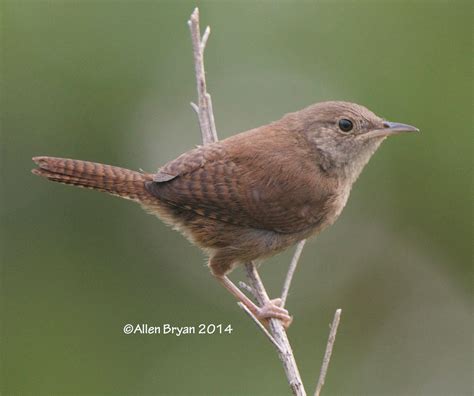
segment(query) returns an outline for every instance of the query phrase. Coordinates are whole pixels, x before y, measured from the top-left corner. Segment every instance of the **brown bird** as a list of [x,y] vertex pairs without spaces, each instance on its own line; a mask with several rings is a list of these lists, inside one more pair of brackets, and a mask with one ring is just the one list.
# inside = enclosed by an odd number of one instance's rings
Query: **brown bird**
[[258,307],[241,292],[226,276],[238,264],[271,256],[306,238],[316,235],[335,221],[346,204],[352,186],[366,164],[385,138],[401,132],[419,131],[414,126],[385,121],[364,107],[349,102],[324,102],[312,105],[300,111],[288,114],[276,122],[247,131],[218,142],[190,150],[162,167],[155,174],[138,172],[113,166],[78,160],[42,156],[33,158],[39,167],[31,172],[53,181],[94,189],[138,202],[147,210],[178,230],[209,255],[209,266],[213,275],[238,299],[243,303],[261,320],[276,316],[288,325],[291,319],[286,310],[278,306],[278,301],[273,301],[263,307]]

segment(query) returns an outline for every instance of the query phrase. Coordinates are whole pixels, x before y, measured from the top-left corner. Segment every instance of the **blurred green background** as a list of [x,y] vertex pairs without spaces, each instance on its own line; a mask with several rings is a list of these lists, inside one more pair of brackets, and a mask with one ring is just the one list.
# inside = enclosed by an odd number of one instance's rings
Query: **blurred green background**
[[[467,1],[208,2],[172,1],[1,1],[1,265],[1,363],[0,394],[5,395],[186,395],[287,395],[289,391],[275,350],[227,293],[209,276],[203,255],[180,236],[130,202],[94,192],[48,183],[30,174],[32,155],[50,155],[84,159],[151,171],[200,142],[197,120],[188,103],[196,97],[190,39],[186,22],[195,5],[200,5],[202,25],[213,27],[205,58],[209,89],[213,97],[218,133],[221,138],[271,121],[314,102],[336,99],[358,102],[390,120],[417,125],[423,134],[399,136],[386,141],[363,173],[340,220],[305,248],[287,306],[296,319],[288,332],[308,393],[314,389],[328,334],[328,325],[336,308],[343,308],[341,325],[323,394],[331,395],[472,395],[472,205],[472,4]],[[232,335],[187,336],[124,335],[121,328],[127,324],[196,326],[200,323],[232,324]],[[260,272],[273,296],[278,295],[292,251],[264,263]],[[236,270],[232,279],[243,279],[242,270]]]

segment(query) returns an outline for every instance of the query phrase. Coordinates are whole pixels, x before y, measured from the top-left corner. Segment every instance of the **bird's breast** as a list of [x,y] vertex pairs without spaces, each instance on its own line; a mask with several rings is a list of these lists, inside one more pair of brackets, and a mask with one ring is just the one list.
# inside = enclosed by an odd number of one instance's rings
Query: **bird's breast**
[[350,193],[351,187],[344,187],[337,191],[333,196],[328,204],[329,208],[330,208],[325,226],[329,226],[335,222],[341,213],[345,206],[348,200]]

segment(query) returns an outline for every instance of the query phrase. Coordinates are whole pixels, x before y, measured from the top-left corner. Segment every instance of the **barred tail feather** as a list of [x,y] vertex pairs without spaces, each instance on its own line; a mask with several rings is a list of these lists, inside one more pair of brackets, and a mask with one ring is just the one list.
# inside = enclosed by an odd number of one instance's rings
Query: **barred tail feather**
[[94,189],[139,202],[148,201],[151,197],[145,188],[145,182],[152,180],[152,175],[138,172],[118,167],[85,161],[43,156],[33,157],[33,161],[40,167],[32,170],[33,174],[43,177],[56,182],[73,185],[86,188]]

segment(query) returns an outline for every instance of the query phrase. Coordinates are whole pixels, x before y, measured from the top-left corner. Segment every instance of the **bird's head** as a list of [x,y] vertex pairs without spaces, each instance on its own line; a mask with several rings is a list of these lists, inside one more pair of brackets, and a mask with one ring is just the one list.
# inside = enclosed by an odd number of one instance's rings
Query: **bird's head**
[[370,158],[386,137],[406,132],[419,132],[418,128],[410,125],[388,121],[378,116],[363,106],[354,103],[335,101],[314,104],[298,112],[288,115],[298,127],[299,131],[303,131],[310,144],[317,152],[321,160],[321,166],[344,174],[355,181],[358,176]]

